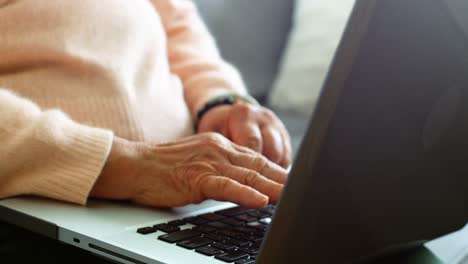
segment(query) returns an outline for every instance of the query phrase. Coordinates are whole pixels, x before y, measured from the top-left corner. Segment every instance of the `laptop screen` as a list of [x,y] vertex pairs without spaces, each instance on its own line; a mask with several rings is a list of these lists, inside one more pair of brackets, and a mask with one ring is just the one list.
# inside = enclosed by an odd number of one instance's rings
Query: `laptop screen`
[[346,263],[402,246],[409,242],[420,243],[459,229],[468,221],[468,30],[467,1],[414,0],[370,1],[358,1],[339,49],[305,139],[302,144],[262,253],[259,263],[282,263],[295,256],[318,263]]

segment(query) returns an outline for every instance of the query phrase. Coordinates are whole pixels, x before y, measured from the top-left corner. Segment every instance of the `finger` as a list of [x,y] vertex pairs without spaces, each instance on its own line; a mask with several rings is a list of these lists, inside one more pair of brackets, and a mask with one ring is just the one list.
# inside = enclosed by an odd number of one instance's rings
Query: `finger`
[[262,112],[263,116],[264,124],[274,127],[276,131],[280,133],[281,137],[282,147],[282,156],[278,164],[286,169],[290,165],[292,157],[292,153],[291,142],[289,134],[284,124],[278,117],[274,112],[268,109],[264,108]]
[[231,113],[228,117],[226,122],[227,126],[227,130],[229,130],[230,139],[234,142],[240,145],[245,146],[257,152],[262,153],[262,140],[261,133],[258,122],[258,112],[253,106],[242,104],[237,104],[232,107]]
[[286,182],[287,176],[287,171],[280,166],[270,161],[265,157],[257,153],[253,153],[234,151],[229,154],[229,159],[233,165],[246,168],[255,171],[268,178],[278,183],[283,184]]
[[231,105],[220,105],[211,110],[207,112],[199,122],[198,129],[197,133],[210,132],[217,132],[228,136],[224,133],[225,129],[225,120],[228,114],[231,109]]
[[231,138],[234,143],[247,147],[257,152],[261,153],[263,148],[262,135],[257,123],[253,122],[238,122],[233,119],[229,121],[228,128],[230,132]]
[[263,153],[269,160],[278,164],[283,158],[284,154],[284,150],[283,137],[276,127],[270,126],[264,126],[261,130],[263,141]]
[[292,150],[291,139],[289,134],[283,124],[281,122],[280,127],[280,132],[282,137],[283,149],[283,156],[279,163],[279,165],[283,167],[283,168],[287,168],[291,165],[292,161]]
[[262,193],[266,195],[270,198],[270,201],[276,202],[279,198],[283,189],[283,185],[269,179],[255,171],[248,169],[240,167],[229,165],[222,164],[217,168],[221,173],[227,177],[232,179],[244,185],[249,186]]
[[262,208],[268,204],[268,197],[262,194],[258,191],[248,186],[242,184],[229,178],[221,176],[208,176],[203,179],[200,183],[200,191],[205,197],[209,199],[213,199],[221,201],[227,201],[235,203],[245,207],[254,208]]

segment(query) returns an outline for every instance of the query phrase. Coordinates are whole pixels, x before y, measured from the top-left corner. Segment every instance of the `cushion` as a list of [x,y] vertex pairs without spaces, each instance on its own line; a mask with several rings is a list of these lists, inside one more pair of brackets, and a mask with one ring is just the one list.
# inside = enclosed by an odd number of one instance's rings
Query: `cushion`
[[222,54],[225,59],[235,65],[241,72],[251,94],[263,102],[269,92],[278,70],[280,60],[287,38],[291,23],[293,5],[293,1],[275,0],[194,0],[208,27],[215,37]]
[[293,21],[293,26],[284,56],[282,60],[280,72],[274,84],[273,91],[269,100],[269,105],[275,109],[288,110],[301,113],[308,115],[312,112],[334,54],[355,0],[297,0]]

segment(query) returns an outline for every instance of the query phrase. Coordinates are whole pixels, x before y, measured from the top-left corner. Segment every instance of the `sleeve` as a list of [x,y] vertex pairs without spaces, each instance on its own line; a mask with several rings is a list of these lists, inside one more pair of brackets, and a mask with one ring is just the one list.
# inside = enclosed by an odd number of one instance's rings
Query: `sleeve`
[[152,0],[153,4],[158,12],[160,16],[166,32],[168,40],[168,54],[170,63],[171,71],[180,77],[184,86],[185,99],[190,109],[191,113],[195,116],[197,112],[204,104],[209,99],[222,94],[229,93],[233,93],[246,96],[247,92],[244,83],[238,71],[231,65],[222,59],[219,52],[214,39],[201,19],[195,6],[191,1],[185,0]]
[[84,205],[93,186],[102,169],[109,154],[113,138],[112,132],[82,125],[72,121],[65,114],[58,110],[41,111],[38,106],[28,100],[19,97],[5,89],[0,89],[0,199],[20,195],[37,195]]

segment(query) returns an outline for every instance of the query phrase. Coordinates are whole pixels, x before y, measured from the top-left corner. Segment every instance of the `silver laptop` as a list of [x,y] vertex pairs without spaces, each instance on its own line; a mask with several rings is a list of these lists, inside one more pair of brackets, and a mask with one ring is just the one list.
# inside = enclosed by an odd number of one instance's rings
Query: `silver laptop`
[[464,249],[468,249],[468,229],[462,229],[468,220],[468,2],[464,0],[358,0],[354,9],[305,137],[279,204],[258,210],[242,208],[230,203],[207,201],[201,204],[166,210],[140,207],[133,204],[91,200],[86,208],[49,200],[29,197],[0,200],[0,219],[121,263],[264,263],[269,264],[286,263],[299,259],[312,263],[356,263],[409,247],[424,244],[446,263],[467,263]]

